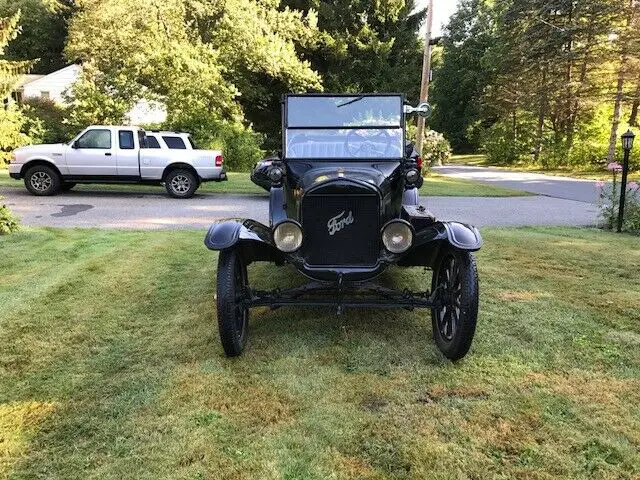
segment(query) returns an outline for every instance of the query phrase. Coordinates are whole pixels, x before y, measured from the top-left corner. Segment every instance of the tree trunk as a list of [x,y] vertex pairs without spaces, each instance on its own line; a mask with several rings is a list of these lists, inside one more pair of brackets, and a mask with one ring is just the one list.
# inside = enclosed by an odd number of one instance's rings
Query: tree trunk
[[571,106],[567,132],[567,147],[569,151],[572,148],[574,140],[575,128],[577,122],[579,109],[580,109],[580,102],[584,89],[588,68],[588,63],[590,58],[592,39],[591,35],[589,35],[586,41],[585,50],[583,61],[581,66],[579,84],[577,89]]
[[607,159],[608,162],[613,162],[615,157],[616,144],[617,144],[618,129],[620,121],[623,93],[626,64],[627,60],[624,54],[621,59],[620,70],[619,68],[613,117]]
[[546,92],[546,67],[542,67],[542,74],[540,94],[537,126],[535,143],[533,155],[536,164],[539,160],[540,154],[542,150],[544,127],[544,122],[546,114],[546,107],[547,103]]
[[636,90],[634,96],[631,112],[628,123],[631,127],[636,127],[640,126],[638,122],[638,111],[640,108],[640,76],[637,82]]
[[[627,53],[627,46],[625,42],[629,42],[627,38],[621,36],[621,48],[620,67],[618,73],[618,77],[612,124],[607,159],[611,163],[614,159],[621,113],[624,83],[625,79],[628,59]],[[627,19],[627,28],[634,25],[636,9],[634,5],[634,0],[629,0],[629,15]]]

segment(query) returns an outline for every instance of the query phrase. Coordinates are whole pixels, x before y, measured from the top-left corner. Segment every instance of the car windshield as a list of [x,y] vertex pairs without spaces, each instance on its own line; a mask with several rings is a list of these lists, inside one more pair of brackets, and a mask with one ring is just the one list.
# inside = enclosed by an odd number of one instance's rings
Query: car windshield
[[403,157],[403,100],[401,95],[356,95],[352,96],[303,95],[287,97],[285,140],[287,159],[397,159]]

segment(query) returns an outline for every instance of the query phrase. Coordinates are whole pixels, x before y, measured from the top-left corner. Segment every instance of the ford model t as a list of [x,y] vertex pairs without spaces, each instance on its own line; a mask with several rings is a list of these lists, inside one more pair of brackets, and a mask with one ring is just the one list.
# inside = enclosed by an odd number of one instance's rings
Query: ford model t
[[[342,95],[314,94],[292,95],[283,98],[283,150],[278,156],[259,164],[252,175],[254,181],[270,191],[268,226],[251,219],[234,219],[213,224],[204,239],[208,249],[220,251],[217,275],[217,311],[221,341],[227,356],[241,355],[247,340],[250,307],[318,306],[333,307],[339,312],[349,307],[430,309],[435,343],[445,356],[453,360],[461,359],[469,350],[475,330],[478,310],[478,277],[473,252],[481,248],[482,240],[477,228],[460,223],[438,221],[420,202],[418,189],[422,184],[421,161],[406,138],[405,114],[414,112],[426,116],[430,106],[422,104],[415,108],[406,105],[401,94]],[[311,281],[303,286],[286,290],[261,291],[250,288],[246,265],[263,260],[280,266],[288,262]],[[390,265],[427,267],[433,270],[432,283],[419,291],[398,290],[377,285],[372,281]]]

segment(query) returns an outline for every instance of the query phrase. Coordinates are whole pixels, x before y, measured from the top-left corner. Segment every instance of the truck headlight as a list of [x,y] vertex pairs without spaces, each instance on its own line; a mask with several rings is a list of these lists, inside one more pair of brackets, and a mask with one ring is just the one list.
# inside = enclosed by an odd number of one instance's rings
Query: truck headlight
[[286,220],[276,226],[273,233],[274,242],[279,250],[288,253],[293,253],[301,247],[303,239],[303,234],[301,226],[294,221]]
[[15,152],[11,152],[9,159],[9,163],[13,163],[16,162],[17,158]]
[[410,224],[404,220],[392,220],[383,227],[382,234],[382,240],[385,247],[389,252],[396,254],[403,253],[409,249],[413,242],[413,230]]

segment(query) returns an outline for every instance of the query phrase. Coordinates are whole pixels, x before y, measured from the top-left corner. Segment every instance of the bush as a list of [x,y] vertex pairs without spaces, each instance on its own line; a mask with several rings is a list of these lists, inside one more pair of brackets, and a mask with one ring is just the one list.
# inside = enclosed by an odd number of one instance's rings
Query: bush
[[28,120],[20,109],[13,104],[5,108],[0,107],[0,167],[8,162],[11,151],[17,148],[28,144],[32,141],[30,133],[34,134],[36,130],[35,125],[31,125]]
[[34,98],[25,99],[23,106],[23,112],[29,123],[33,125],[34,135],[31,139],[36,143],[64,143],[74,136],[65,121],[67,110],[50,99]]
[[[0,204],[0,235],[3,235],[11,233],[19,229],[19,224],[17,219],[11,212],[7,206],[3,204]],[[0,201],[4,198],[0,197]]]
[[230,171],[250,171],[254,164],[264,157],[264,151],[259,148],[259,135],[240,124],[217,120],[210,118],[198,118],[192,117],[185,120],[172,123],[164,128],[191,133],[198,148],[222,150],[224,156],[226,169]]
[[[426,129],[423,133],[423,142],[422,157],[427,165],[431,166],[441,164],[446,164],[450,158],[452,153],[451,146],[448,140],[440,133],[433,130]],[[415,143],[417,136],[417,128],[415,124],[412,123],[407,125],[407,138]]]
[[[596,185],[599,191],[599,193],[597,205],[600,211],[600,227],[611,230],[617,227],[617,223],[620,200],[621,185],[617,178],[622,169],[621,165],[615,162],[609,164],[608,168],[612,173],[612,183],[598,182]],[[628,182],[625,198],[625,208],[623,222],[623,230],[632,232],[640,233],[640,186],[635,182]]]

